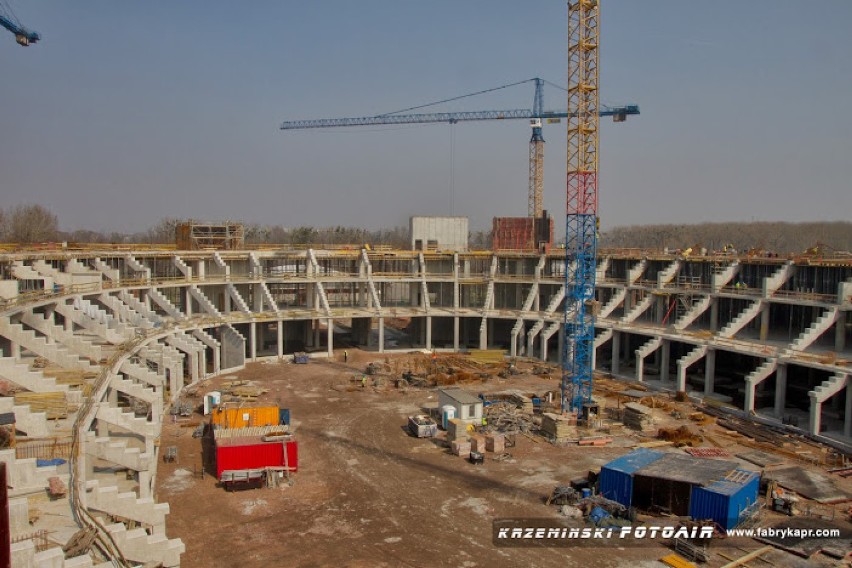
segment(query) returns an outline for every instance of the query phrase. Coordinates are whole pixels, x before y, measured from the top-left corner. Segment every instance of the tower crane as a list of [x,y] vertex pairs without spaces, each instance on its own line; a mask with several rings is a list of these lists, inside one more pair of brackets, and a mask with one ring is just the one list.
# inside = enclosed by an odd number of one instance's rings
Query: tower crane
[[41,39],[38,33],[27,29],[22,26],[9,7],[5,2],[0,2],[0,25],[14,34],[18,44],[25,47],[37,42]]
[[[530,121],[532,132],[530,143],[528,213],[530,217],[540,218],[543,212],[543,174],[544,140],[542,133],[542,122],[555,123],[560,122],[562,118],[571,118],[571,111],[544,111],[543,79],[534,78],[472,93],[376,116],[284,121],[279,128],[285,130],[383,125],[445,123],[453,124],[470,121],[526,119]],[[422,114],[402,114],[408,112],[502,89],[530,82],[535,83],[535,90],[532,109],[494,110],[430,113]],[[612,116],[615,122],[623,122],[628,115],[639,115],[639,108],[636,104],[627,106],[595,108],[600,116]]]
[[598,88],[599,0],[568,0],[568,105],[569,115],[567,133],[566,258],[565,297],[563,317],[562,378],[562,410],[583,413],[585,407],[592,404],[593,357],[595,332],[594,316],[597,234],[597,204],[598,192],[597,177],[599,150],[599,93]]

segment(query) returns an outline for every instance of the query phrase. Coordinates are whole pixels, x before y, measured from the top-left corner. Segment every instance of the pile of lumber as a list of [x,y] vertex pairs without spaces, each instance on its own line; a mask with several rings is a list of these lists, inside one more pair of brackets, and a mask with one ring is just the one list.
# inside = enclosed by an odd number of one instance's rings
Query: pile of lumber
[[504,401],[492,404],[484,409],[485,417],[489,430],[507,434],[527,433],[531,431],[533,427],[532,414],[519,409],[513,402]]
[[576,420],[574,419],[550,413],[543,413],[542,418],[541,431],[553,441],[560,442],[574,438],[576,434]]
[[653,421],[652,410],[646,406],[638,403],[628,403],[624,405],[623,418],[622,418],[624,425],[632,429],[644,432],[648,432],[654,430]]
[[67,400],[64,392],[45,392],[41,393],[24,392],[15,394],[15,405],[29,405],[32,412],[44,412],[47,419],[66,418],[69,412]]

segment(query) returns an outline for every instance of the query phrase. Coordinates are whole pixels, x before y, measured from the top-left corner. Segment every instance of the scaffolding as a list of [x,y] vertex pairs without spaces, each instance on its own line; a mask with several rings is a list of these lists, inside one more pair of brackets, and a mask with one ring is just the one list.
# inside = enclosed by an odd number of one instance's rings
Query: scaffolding
[[177,250],[234,250],[244,248],[245,238],[244,226],[240,223],[226,222],[207,222],[187,221],[176,225],[175,232]]

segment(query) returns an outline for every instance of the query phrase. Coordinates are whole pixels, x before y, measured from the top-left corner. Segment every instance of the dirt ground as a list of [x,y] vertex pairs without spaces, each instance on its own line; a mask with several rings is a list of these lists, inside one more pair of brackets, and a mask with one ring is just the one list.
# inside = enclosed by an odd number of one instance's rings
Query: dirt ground
[[[299,449],[299,470],[291,487],[226,492],[218,486],[214,475],[196,476],[202,462],[200,439],[192,438],[192,426],[166,421],[160,445],[178,447],[178,463],[159,463],[156,500],[169,502],[168,536],[181,538],[187,547],[181,565],[188,567],[214,566],[385,567],[407,566],[476,568],[489,566],[584,567],[663,566],[656,560],[672,551],[657,545],[634,548],[502,548],[492,544],[492,519],[504,517],[561,518],[555,507],[546,507],[544,500],[556,484],[564,484],[629,451],[622,439],[607,447],[556,447],[540,438],[518,437],[509,460],[497,462],[490,453],[483,465],[474,465],[452,454],[438,441],[412,438],[403,428],[407,417],[438,401],[435,389],[377,392],[373,387],[346,389],[369,361],[383,360],[387,357],[351,350],[348,362],[316,360],[307,365],[254,363],[235,376],[269,389],[264,399],[290,409]],[[539,392],[557,387],[558,380],[524,375],[470,386],[472,393],[517,388]],[[198,392],[214,390],[232,375],[209,380]],[[727,553],[735,558],[762,545],[746,540],[744,548]],[[806,565],[786,555],[776,565]],[[198,423],[202,416],[195,414],[191,422]],[[712,565],[725,564],[720,557]]]

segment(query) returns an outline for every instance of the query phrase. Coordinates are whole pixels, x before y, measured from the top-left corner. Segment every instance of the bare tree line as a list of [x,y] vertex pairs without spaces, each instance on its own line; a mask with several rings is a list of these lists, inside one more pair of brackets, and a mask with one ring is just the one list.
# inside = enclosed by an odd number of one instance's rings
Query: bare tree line
[[[599,244],[603,248],[638,248],[659,250],[696,249],[721,250],[728,245],[742,252],[755,249],[783,254],[801,252],[819,245],[823,251],[852,251],[852,221],[795,223],[779,222],[743,222],[653,225],[641,225],[618,227],[602,233]],[[145,231],[131,233],[94,231],[85,229],[60,232],[57,215],[41,205],[20,205],[7,209],[0,209],[0,241],[12,243],[28,243],[64,241],[80,243],[145,244],[175,243],[175,227],[182,219],[166,217]],[[278,225],[245,224],[247,244],[324,244],[328,245],[361,244],[386,245],[403,249],[410,248],[409,228],[400,226],[375,230],[344,226],[325,227],[303,226],[288,228]],[[477,250],[488,250],[491,246],[490,231],[472,231],[469,236],[470,248]]]
[[644,225],[617,227],[601,234],[600,246],[606,248],[639,248],[660,250],[669,249],[705,248],[711,251],[723,250],[728,245],[739,251],[759,250],[781,254],[803,252],[816,246],[825,251],[852,251],[852,222],[809,222],[799,223],[777,222],[745,222],[707,223],[687,225]]

